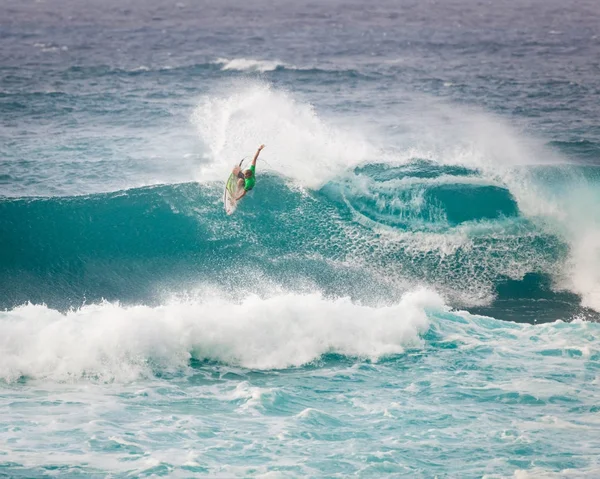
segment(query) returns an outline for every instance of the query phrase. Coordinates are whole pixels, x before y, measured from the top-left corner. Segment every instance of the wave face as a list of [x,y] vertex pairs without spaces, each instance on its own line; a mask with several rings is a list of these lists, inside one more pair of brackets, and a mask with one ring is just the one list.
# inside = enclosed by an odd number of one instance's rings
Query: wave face
[[[223,212],[221,184],[189,184],[158,186],[80,197],[5,199],[0,202],[2,289],[2,307],[10,308],[28,301],[62,309],[102,300],[155,304],[171,294],[189,292],[205,287],[260,293],[268,283],[287,291],[306,291],[312,288],[334,296],[348,295],[363,302],[387,301],[417,283],[442,291],[456,307],[488,307],[499,300],[530,312],[529,321],[551,319],[578,311],[579,300],[574,293],[552,291],[555,279],[569,272],[570,250],[563,234],[523,215],[513,195],[504,185],[490,184],[475,170],[437,165],[422,159],[399,166],[372,164],[361,167],[315,191],[297,189],[275,174],[261,174],[257,191],[244,200],[233,220]],[[555,306],[544,316],[536,316],[536,301]]]

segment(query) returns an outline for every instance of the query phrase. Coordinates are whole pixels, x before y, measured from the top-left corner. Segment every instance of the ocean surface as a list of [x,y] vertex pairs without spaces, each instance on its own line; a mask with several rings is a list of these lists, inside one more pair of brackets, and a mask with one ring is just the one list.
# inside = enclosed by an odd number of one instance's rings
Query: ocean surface
[[[112,0],[3,0],[0,4],[0,477],[38,477],[489,478],[600,478],[600,5],[597,1],[519,0],[508,2],[465,0],[288,1]],[[224,214],[223,185],[233,165],[253,154],[261,143],[267,144],[257,163],[257,184],[232,217]]]

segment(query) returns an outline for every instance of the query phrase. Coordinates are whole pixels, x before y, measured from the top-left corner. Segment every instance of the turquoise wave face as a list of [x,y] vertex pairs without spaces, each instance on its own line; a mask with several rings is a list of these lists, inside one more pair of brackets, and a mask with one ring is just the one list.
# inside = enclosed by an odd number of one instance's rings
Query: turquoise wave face
[[415,284],[428,285],[445,294],[453,305],[488,313],[501,309],[500,317],[542,321],[580,313],[577,295],[553,291],[552,276],[563,267],[568,247],[559,236],[521,215],[515,199],[507,188],[484,179],[475,169],[440,166],[418,159],[403,166],[366,165],[333,180],[316,191],[296,189],[275,175],[261,175],[255,192],[245,199],[233,218],[224,215],[221,185],[192,183],[141,188],[112,193],[73,197],[5,199],[0,203],[1,233],[0,263],[3,273],[2,307],[8,308],[30,301],[63,309],[104,299],[129,303],[157,304],[172,293],[184,293],[209,284],[222,290],[258,293],[275,285],[289,291],[319,290],[330,296],[347,296],[369,303],[389,302]]

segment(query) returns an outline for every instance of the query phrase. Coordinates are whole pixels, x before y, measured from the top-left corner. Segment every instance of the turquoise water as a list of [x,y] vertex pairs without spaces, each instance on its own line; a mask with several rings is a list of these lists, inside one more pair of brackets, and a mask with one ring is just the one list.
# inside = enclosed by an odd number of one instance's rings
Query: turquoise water
[[[597,6],[585,1],[573,6],[537,1],[508,6],[477,4],[463,0],[443,3],[333,1],[325,4],[165,2],[26,3],[8,0],[0,9],[0,477],[458,477],[515,478],[594,477],[599,475],[600,387],[600,130],[598,126],[599,54]],[[231,168],[265,142],[259,161],[257,184],[232,217],[223,212],[223,186]]]

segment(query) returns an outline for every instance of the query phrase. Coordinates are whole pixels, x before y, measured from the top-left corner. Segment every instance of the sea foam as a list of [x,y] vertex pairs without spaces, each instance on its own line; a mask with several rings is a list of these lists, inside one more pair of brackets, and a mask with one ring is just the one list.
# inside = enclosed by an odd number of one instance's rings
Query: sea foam
[[264,299],[251,295],[238,302],[215,297],[200,301],[175,301],[159,307],[137,306],[128,307],[109,303],[90,305],[64,313],[39,305],[25,305],[0,314],[0,378],[11,382],[23,376],[59,380],[77,379],[83,376],[104,380],[129,380],[152,374],[154,370],[175,371],[187,367],[190,358],[205,359],[259,369],[285,368],[306,364],[327,353],[333,353],[376,360],[381,357],[401,353],[407,346],[420,344],[419,335],[427,330],[429,323],[426,308],[445,309],[442,298],[426,289],[406,293],[394,306],[371,307],[353,303],[349,298],[327,299],[318,294],[285,294]]

